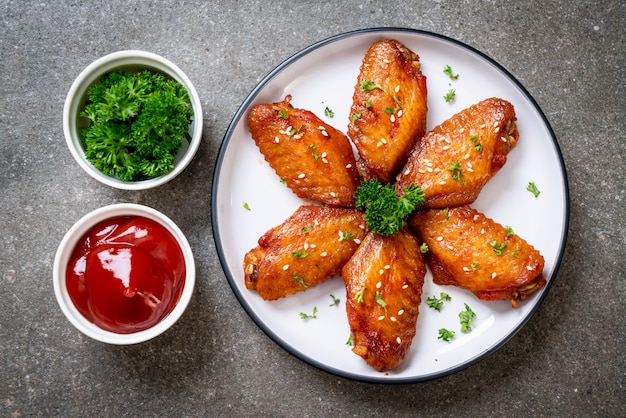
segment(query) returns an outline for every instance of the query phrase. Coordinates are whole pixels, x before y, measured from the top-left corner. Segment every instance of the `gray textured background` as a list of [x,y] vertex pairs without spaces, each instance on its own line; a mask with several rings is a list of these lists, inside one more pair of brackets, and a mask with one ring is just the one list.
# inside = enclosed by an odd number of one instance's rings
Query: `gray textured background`
[[[418,1],[410,2],[364,1],[135,1],[0,1],[0,294],[0,416],[214,416],[438,415],[443,416],[625,416],[625,331],[626,227],[624,43],[625,9],[624,1]],[[345,31],[380,26],[408,27],[436,32],[470,44],[502,64],[525,86],[544,111],[557,136],[568,172],[571,200],[569,240],[558,276],[545,301],[530,321],[510,342],[484,361],[452,376],[421,384],[387,386],[353,382],[325,373],[293,357],[265,336],[246,315],[228,285],[216,255],[210,223],[210,186],[216,156],[227,125],[242,101],[261,78],[290,55],[319,40]],[[94,209],[115,202],[136,202],[154,207],[171,216],[186,233],[197,257],[197,289],[188,311],[174,328],[152,342],[130,347],[106,346],[83,337],[63,316],[54,299],[51,276],[54,253],[63,235],[79,217]],[[201,96],[205,123],[203,142],[194,161],[176,180],[155,190],[132,193],[111,189],[86,176],[67,151],[62,132],[62,108],[69,86],[80,71],[95,59],[121,49],[144,49],[167,57],[187,73]]]

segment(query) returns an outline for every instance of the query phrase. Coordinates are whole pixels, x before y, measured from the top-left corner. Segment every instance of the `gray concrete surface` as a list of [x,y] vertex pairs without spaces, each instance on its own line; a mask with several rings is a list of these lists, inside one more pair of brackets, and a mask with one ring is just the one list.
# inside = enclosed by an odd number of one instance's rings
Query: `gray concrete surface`
[[[595,2],[543,1],[302,1],[93,1],[89,2],[2,0],[0,4],[0,375],[0,416],[616,416],[626,416],[625,357],[626,222],[624,45],[625,3],[619,0]],[[319,40],[345,31],[378,26],[408,27],[436,32],[465,42],[498,61],[522,82],[544,111],[559,140],[568,173],[571,197],[570,235],[560,271],[546,300],[525,327],[507,344],[485,360],[457,374],[426,383],[390,386],[354,382],[323,372],[295,358],[270,340],[247,316],[230,289],[217,258],[210,221],[210,187],[216,155],[228,124],[241,102],[262,77],[290,55]],[[168,213],[187,235],[195,252],[198,272],[196,292],[187,313],[173,329],[152,342],[130,347],[105,346],[80,335],[63,316],[54,298],[51,278],[54,253],[64,233],[79,217],[93,209],[116,202],[139,202]],[[103,186],[84,174],[65,147],[62,128],[62,105],[72,81],[84,67],[104,54],[123,49],[143,49],[168,57],[190,76],[203,99],[204,140],[194,161],[180,177],[165,186],[145,192],[123,192]]]

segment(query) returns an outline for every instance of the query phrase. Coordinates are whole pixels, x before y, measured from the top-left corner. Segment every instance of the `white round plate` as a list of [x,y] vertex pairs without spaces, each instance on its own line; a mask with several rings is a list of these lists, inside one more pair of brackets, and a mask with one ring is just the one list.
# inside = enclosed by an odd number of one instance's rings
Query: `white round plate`
[[[447,37],[417,30],[389,28],[376,28],[341,34],[312,45],[289,58],[265,77],[243,102],[227,131],[217,159],[212,191],[212,224],[219,257],[230,285],[245,310],[261,329],[284,349],[311,365],[340,376],[361,381],[385,383],[410,383],[438,378],[461,370],[481,360],[508,341],[530,318],[546,295],[554,280],[565,248],[569,217],[569,199],[566,173],[561,153],[553,132],[540,108],[520,83],[501,66],[479,51]],[[292,94],[294,107],[308,109],[336,128],[346,132],[353,91],[362,60],[368,48],[376,41],[385,38],[397,39],[419,55],[428,88],[428,130],[465,108],[488,97],[496,96],[510,101],[515,107],[520,138],[501,171],[487,184],[473,206],[503,225],[507,225],[541,252],[545,259],[546,286],[513,309],[510,301],[486,302],[457,287],[434,285],[430,271],[425,278],[416,335],[407,356],[397,369],[381,373],[371,368],[346,345],[350,333],[345,310],[345,289],[341,277],[331,279],[318,286],[277,301],[265,301],[244,286],[243,261],[245,253],[257,246],[257,239],[271,228],[280,224],[305,202],[297,197],[284,185],[262,156],[251,137],[247,125],[248,110],[258,104],[282,101],[285,95]],[[471,332],[461,334],[458,314],[466,303],[477,314]],[[439,312],[427,306],[426,301],[429,296],[439,296],[440,292],[447,292],[452,298]],[[441,327],[457,332],[450,342],[438,340],[438,331]],[[528,182],[534,182],[541,193],[537,198],[527,190]],[[450,88],[456,91],[456,99],[448,104],[443,97]],[[459,78],[453,81],[443,70],[447,64]],[[301,319],[300,313],[312,314],[315,307],[317,311],[315,319]],[[324,115],[326,106],[335,112],[333,118]],[[342,301],[333,307],[331,294]]]

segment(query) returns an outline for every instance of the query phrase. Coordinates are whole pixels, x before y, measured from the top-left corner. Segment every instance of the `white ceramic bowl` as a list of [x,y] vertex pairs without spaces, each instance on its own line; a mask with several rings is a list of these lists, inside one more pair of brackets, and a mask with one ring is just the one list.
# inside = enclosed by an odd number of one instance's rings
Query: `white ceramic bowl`
[[[63,126],[65,138],[73,157],[88,174],[100,182],[115,188],[129,190],[142,190],[151,188],[164,184],[175,177],[186,168],[193,158],[200,144],[203,126],[203,117],[200,99],[192,83],[182,70],[165,58],[152,53],[134,50],[114,52],[97,60],[82,71],[73,83],[69,91],[65,102],[63,114]],[[101,76],[113,71],[126,70],[142,70],[145,69],[159,72],[168,76],[182,84],[187,89],[194,114],[190,126],[189,133],[192,139],[189,144],[184,139],[174,162],[175,168],[171,172],[152,179],[133,182],[125,182],[115,177],[104,175],[87,160],[80,141],[80,130],[87,125],[87,121],[79,116],[87,101],[87,91],[90,86],[99,80]]]
[[[86,215],[73,225],[65,235],[60,244],[56,253],[53,270],[53,282],[55,295],[63,313],[67,318],[79,331],[96,340],[106,343],[120,345],[125,345],[143,342],[153,338],[161,334],[173,325],[180,317],[188,305],[195,287],[195,262],[190,246],[184,234],[172,220],[160,212],[147,206],[135,204],[116,204],[100,208]],[[101,329],[82,315],[75,306],[71,299],[66,286],[66,272],[72,252],[83,236],[96,224],[107,219],[122,216],[141,216],[154,220],[163,226],[174,236],[182,251],[185,263],[186,273],[184,286],[180,297],[173,310],[158,323],[149,329],[128,334],[121,334]]]

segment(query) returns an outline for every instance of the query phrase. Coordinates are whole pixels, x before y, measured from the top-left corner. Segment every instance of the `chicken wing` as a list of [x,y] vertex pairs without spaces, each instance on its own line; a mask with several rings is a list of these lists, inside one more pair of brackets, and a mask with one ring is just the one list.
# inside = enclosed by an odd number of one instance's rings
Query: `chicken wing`
[[384,236],[369,232],[356,252],[343,268],[342,275],[346,288],[346,309],[351,332],[354,353],[362,357],[370,366],[379,371],[397,367],[404,358],[416,333],[416,324],[426,268],[420,252],[418,240],[406,227],[393,236]]
[[508,153],[516,144],[519,136],[515,122],[516,118],[513,104],[501,99],[490,98],[476,104],[458,113],[427,133],[418,141],[397,181],[397,186],[399,190],[411,184],[418,184],[422,189],[426,198],[425,208],[441,208],[465,205],[474,202],[483,186],[495,175],[506,162]]
[[258,241],[259,245],[245,255],[243,264],[245,284],[248,289],[256,290],[263,299],[274,300],[304,290],[339,274],[344,264],[349,260],[366,234],[366,222],[363,214],[354,209],[319,206],[301,206],[283,223],[265,233]]
[[275,171],[286,183],[289,188],[299,197],[334,206],[354,206],[354,193],[360,181],[356,167],[354,152],[348,138],[340,131],[325,123],[309,110],[295,109],[290,103],[292,97],[288,94],[282,102],[258,105],[251,109],[248,118],[248,125],[251,135],[264,157]]
[[512,306],[516,307],[517,303],[544,286],[546,282],[542,274],[544,259],[540,253],[510,229],[501,225],[469,206],[463,206],[446,210],[432,209],[418,212],[409,222],[411,228],[429,246],[425,257],[430,267],[435,283],[443,285],[455,285],[470,290],[479,298],[485,300],[511,299]]
[[391,182],[404,164],[414,144],[425,133],[427,108],[427,95],[426,78],[420,71],[419,56],[396,40],[383,40],[373,44],[364,57],[353,95],[348,130],[348,135],[357,149],[359,154],[358,167],[360,175],[366,179],[374,178],[384,183]]

